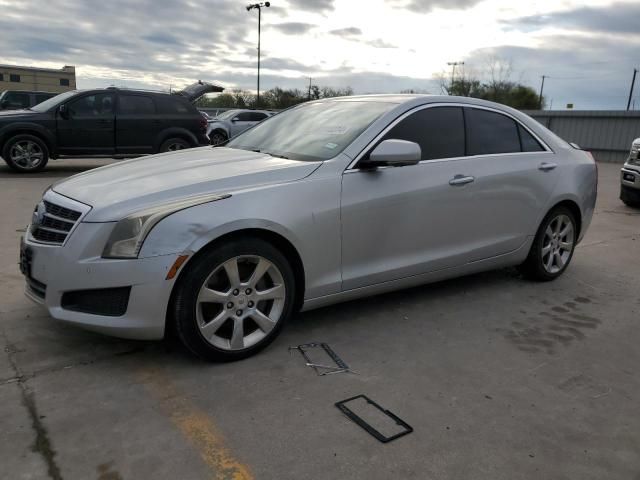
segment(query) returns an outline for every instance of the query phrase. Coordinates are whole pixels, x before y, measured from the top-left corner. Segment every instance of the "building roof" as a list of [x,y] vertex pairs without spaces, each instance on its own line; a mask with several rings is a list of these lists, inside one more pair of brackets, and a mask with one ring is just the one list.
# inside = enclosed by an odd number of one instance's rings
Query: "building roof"
[[75,73],[75,66],[69,66],[65,65],[65,66],[59,69],[45,68],[25,66],[13,65],[4,64],[0,64],[0,68],[9,69],[13,69],[33,71],[42,71],[56,73]]

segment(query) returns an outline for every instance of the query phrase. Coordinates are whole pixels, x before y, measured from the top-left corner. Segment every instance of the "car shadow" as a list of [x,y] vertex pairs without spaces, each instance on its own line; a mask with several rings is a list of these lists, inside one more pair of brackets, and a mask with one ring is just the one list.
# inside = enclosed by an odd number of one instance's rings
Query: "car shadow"
[[112,164],[121,160],[108,158],[83,159],[75,160],[68,159],[60,160],[53,160],[49,162],[44,170],[36,173],[29,173],[27,174],[14,171],[0,158],[0,179],[5,178],[62,178],[103,166]]

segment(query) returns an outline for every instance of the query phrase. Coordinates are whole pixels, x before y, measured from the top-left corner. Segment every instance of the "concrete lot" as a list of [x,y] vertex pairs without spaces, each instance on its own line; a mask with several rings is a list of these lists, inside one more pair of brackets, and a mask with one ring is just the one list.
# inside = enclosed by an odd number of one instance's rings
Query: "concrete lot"
[[[345,304],[299,315],[267,350],[253,358],[232,364],[210,366],[162,343],[120,341],[60,325],[23,296],[23,280],[16,266],[18,238],[43,190],[56,179],[102,164],[104,160],[66,160],[52,163],[44,174],[19,176],[0,165],[0,200],[3,210],[0,234],[0,422],[0,479],[216,479],[239,478],[276,479],[640,479],[640,373],[640,212],[627,208],[617,199],[619,165],[600,164],[600,192],[596,216],[567,273],[555,283],[537,284],[520,279],[513,270],[496,271]],[[388,444],[379,443],[340,413],[333,403],[363,392],[411,424],[415,432]],[[319,377],[286,347],[312,341],[326,341],[357,373]]]

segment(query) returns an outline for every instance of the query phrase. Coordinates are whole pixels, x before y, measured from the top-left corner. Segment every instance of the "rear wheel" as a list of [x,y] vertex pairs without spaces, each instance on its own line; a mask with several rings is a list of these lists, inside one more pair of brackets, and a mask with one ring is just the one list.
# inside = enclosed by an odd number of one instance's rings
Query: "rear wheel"
[[260,239],[244,239],[218,247],[194,259],[195,263],[189,266],[180,279],[173,304],[173,316],[177,333],[183,344],[199,357],[214,361],[232,361],[250,356],[268,345],[279,333],[292,311],[295,292],[294,275],[285,257],[272,245]]
[[223,132],[219,131],[214,131],[209,135],[211,145],[215,146],[220,144],[226,141],[227,137]]
[[577,240],[577,231],[575,215],[568,208],[561,206],[553,209],[545,218],[539,228],[526,261],[520,266],[520,270],[526,277],[540,281],[550,281],[560,276],[567,268],[572,258]]
[[21,134],[13,137],[8,140],[5,145],[2,154],[3,158],[9,167],[16,171],[24,173],[32,173],[40,171],[45,168],[49,158],[49,151],[45,143],[39,138],[33,135],[25,134]]
[[175,151],[190,148],[191,146],[187,141],[181,138],[171,138],[167,140],[162,144],[160,148],[160,152],[164,152]]

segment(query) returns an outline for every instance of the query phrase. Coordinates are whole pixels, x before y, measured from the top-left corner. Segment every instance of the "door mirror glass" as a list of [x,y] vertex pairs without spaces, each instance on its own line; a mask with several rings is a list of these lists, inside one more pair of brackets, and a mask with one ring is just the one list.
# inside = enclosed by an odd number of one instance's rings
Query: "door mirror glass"
[[422,153],[421,148],[417,143],[404,140],[390,139],[382,142],[370,153],[369,158],[362,166],[368,168],[382,166],[394,166],[413,165],[418,163],[421,159]]
[[69,117],[69,112],[67,108],[66,104],[61,104],[63,105],[60,105],[58,110],[61,117],[65,119],[68,119]]

